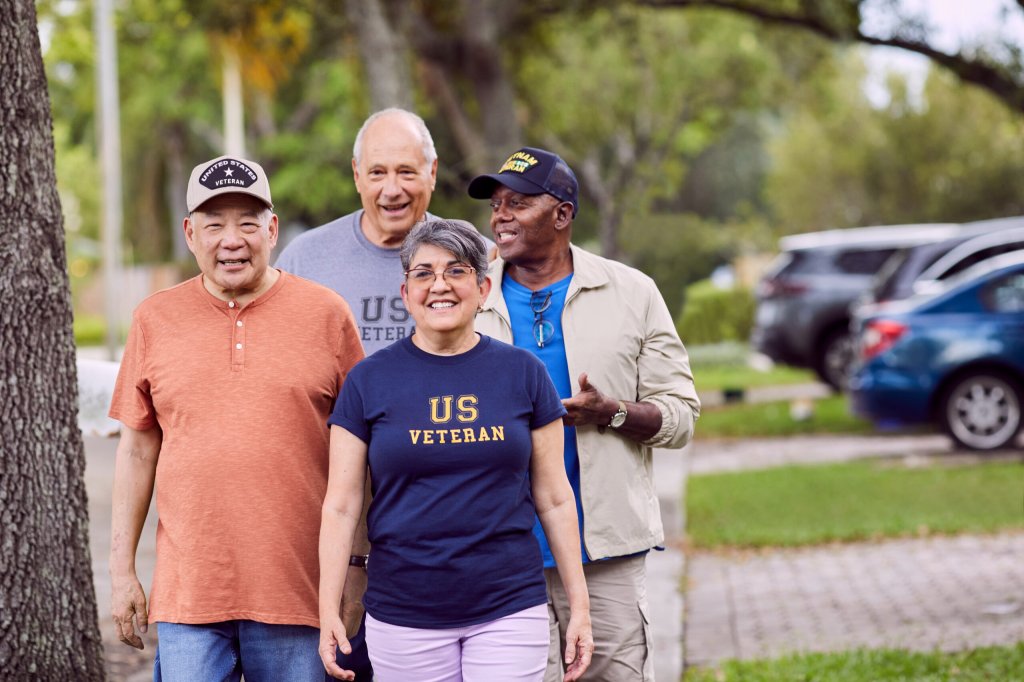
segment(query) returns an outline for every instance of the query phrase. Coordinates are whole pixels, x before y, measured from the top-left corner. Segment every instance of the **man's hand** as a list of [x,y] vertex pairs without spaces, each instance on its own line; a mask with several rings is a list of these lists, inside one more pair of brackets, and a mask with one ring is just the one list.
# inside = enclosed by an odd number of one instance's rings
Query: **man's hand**
[[111,576],[112,598],[111,610],[119,639],[124,643],[138,649],[144,649],[144,643],[135,630],[136,624],[140,633],[146,633],[148,629],[148,618],[147,601],[141,584],[134,573],[122,576]]
[[321,615],[320,639],[318,649],[325,670],[328,674],[337,679],[355,681],[355,672],[341,668],[337,663],[337,651],[338,647],[346,655],[351,654],[352,648],[345,634],[345,630],[340,617],[325,618]]
[[608,425],[612,417],[618,409],[618,402],[606,396],[590,383],[585,372],[580,375],[579,380],[581,391],[570,398],[561,401],[568,414],[563,418],[563,423],[568,426],[578,426],[592,424],[603,427]]
[[349,567],[347,573],[342,596],[341,617],[347,636],[353,636],[358,630],[365,611],[361,600],[367,588],[367,573],[365,569],[356,567]]

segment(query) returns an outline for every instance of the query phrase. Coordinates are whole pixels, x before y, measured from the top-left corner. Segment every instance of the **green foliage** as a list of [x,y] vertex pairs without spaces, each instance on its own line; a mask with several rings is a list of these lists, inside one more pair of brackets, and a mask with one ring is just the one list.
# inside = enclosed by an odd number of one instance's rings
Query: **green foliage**
[[[686,295],[685,288],[688,284],[707,278],[717,266],[727,263],[740,254],[770,249],[774,246],[774,237],[763,218],[755,217],[725,221],[705,219],[691,213],[679,214],[647,214],[627,217],[623,225],[624,247],[627,261],[653,278],[657,283],[670,311],[681,310]],[[682,336],[685,343],[699,343],[698,340]]]
[[872,106],[861,87],[865,72],[858,53],[848,52],[833,64],[822,65],[816,77],[818,86],[796,101],[784,120],[781,134],[769,145],[774,162],[765,186],[767,201],[784,232],[862,225],[925,222],[956,222],[1024,213],[1024,203],[1015,181],[1024,173],[1024,120],[984,91],[966,87],[945,72],[932,70],[921,94],[916,96],[898,77],[889,79],[891,100],[885,107]]
[[859,461],[847,463],[813,466],[794,466],[724,474],[694,475],[688,479],[686,496],[688,532],[694,543],[701,547],[733,546],[748,547],[809,545],[836,541],[858,541],[879,538],[967,532],[991,532],[1003,529],[1024,528],[1020,507],[1021,484],[1024,476],[1019,462],[1000,462],[963,466],[937,464],[926,468],[904,468],[900,461]]
[[82,315],[76,314],[73,321],[73,329],[76,347],[81,347],[102,345],[105,341],[106,327],[105,321],[101,316],[95,315]]
[[683,677],[684,682],[775,682],[804,680],[818,682],[877,682],[881,680],[894,680],[924,682],[978,682],[987,681],[1019,682],[1024,679],[1024,643],[1006,647],[984,647],[956,653],[932,652],[915,652],[887,649],[792,655],[772,660],[728,661],[712,668],[690,668]]
[[[319,224],[357,208],[349,165],[354,134],[366,111],[357,65],[338,36],[337,13],[312,0],[293,3],[244,3],[231,8],[183,0],[128,0],[118,5],[116,16],[120,81],[126,256],[132,262],[181,260],[188,256],[178,235],[184,211],[184,186],[193,164],[223,153],[220,44],[213,37],[241,43],[245,87],[248,154],[262,163],[271,176],[276,207],[284,223]],[[90,3],[64,3],[48,0],[38,5],[41,26],[48,37],[44,49],[55,121],[59,184],[66,213],[85,236],[96,237],[100,194],[94,135],[93,49]]]
[[743,288],[720,289],[709,280],[702,280],[690,285],[686,289],[685,303],[676,324],[680,337],[686,341],[698,344],[714,343],[724,341],[748,341],[753,323],[754,310],[756,303],[752,292]]
[[[805,419],[794,419],[789,402],[775,402],[731,405],[703,410],[696,431],[703,438],[785,437],[794,435],[834,433],[839,434],[865,434],[874,432],[871,424],[852,415],[842,395],[813,401],[813,414]],[[699,371],[695,369],[695,382],[699,388],[704,389]]]
[[275,209],[285,222],[297,222],[312,228],[359,207],[351,169],[352,147],[363,116],[363,92],[356,76],[357,67],[352,61],[334,60],[312,64],[306,76],[305,108],[314,114],[308,123],[299,127],[286,126],[262,143],[262,153],[272,162]]
[[584,240],[598,230],[598,223],[621,223],[619,244],[631,258],[635,256],[634,231],[655,201],[673,203],[693,161],[732,129],[736,119],[781,97],[788,83],[773,44],[762,39],[753,22],[723,13],[709,12],[690,13],[634,6],[624,3],[609,9],[596,9],[582,16],[574,11],[558,13],[535,28],[544,49],[525,52],[516,66],[516,80],[523,101],[527,139],[559,150],[581,178],[585,200],[574,230]]
[[[983,93],[966,88],[942,73],[932,75],[922,99],[897,88],[888,107],[873,108],[862,93],[863,68],[855,57],[833,58],[834,45],[804,33],[768,26],[731,12],[659,8],[609,1],[555,4],[540,13],[527,2],[501,8],[503,74],[515,92],[524,142],[556,148],[587,180],[575,240],[591,240],[601,226],[619,225],[623,259],[655,277],[672,311],[681,308],[684,287],[741,253],[771,245],[778,233],[854,224],[968,219],[1024,211],[1013,181],[1024,169],[1022,122]],[[354,132],[368,111],[368,96],[352,26],[337,3],[309,0],[233,3],[186,0],[123,0],[116,9],[123,140],[126,254],[135,261],[185,259],[180,237],[182,178],[195,163],[222,152],[221,49],[232,45],[243,55],[248,152],[268,169],[283,222],[314,226],[358,207],[348,166]],[[483,227],[484,206],[465,197],[464,187],[479,160],[461,157],[462,141],[482,136],[481,108],[464,75],[476,61],[445,47],[469,45],[477,37],[467,25],[464,5],[395,0],[384,3],[397,36],[407,35],[413,73],[441,69],[431,78],[417,76],[414,99],[435,133],[442,166],[433,208],[437,213],[469,217]],[[70,223],[88,238],[98,233],[99,184],[96,180],[94,52],[90,3],[41,0],[37,3],[55,123],[59,180]],[[845,26],[857,15],[855,3],[782,3],[816,8]],[[438,76],[453,87],[438,88]]]

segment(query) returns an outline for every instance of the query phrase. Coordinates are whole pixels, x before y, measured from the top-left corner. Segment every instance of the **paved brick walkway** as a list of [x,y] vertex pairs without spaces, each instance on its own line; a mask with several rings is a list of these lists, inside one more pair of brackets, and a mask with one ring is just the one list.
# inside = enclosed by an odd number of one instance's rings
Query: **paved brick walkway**
[[699,553],[689,558],[685,628],[687,665],[705,665],[729,658],[766,658],[799,651],[820,651],[888,647],[916,650],[963,650],[981,646],[1011,644],[1024,640],[1024,532],[982,537],[974,536],[887,541],[875,544],[861,544],[726,555]]

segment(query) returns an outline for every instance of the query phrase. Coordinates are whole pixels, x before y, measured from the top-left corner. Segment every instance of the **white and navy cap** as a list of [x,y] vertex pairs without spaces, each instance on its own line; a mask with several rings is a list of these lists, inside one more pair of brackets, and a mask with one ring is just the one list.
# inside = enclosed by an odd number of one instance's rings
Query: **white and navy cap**
[[192,170],[187,189],[186,200],[188,212],[193,212],[206,201],[218,195],[229,193],[241,193],[253,196],[264,202],[268,208],[273,208],[269,184],[264,169],[257,163],[244,159],[228,156],[223,156],[200,164]]

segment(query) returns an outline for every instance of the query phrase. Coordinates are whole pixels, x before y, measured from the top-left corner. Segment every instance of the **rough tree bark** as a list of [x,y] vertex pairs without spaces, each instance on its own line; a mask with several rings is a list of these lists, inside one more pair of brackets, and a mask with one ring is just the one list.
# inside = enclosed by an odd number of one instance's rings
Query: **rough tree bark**
[[74,679],[88,682],[105,679],[89,550],[84,448],[76,420],[77,385],[69,285],[66,273],[63,224],[56,186],[50,110],[33,0],[0,0],[0,383],[0,680]]

